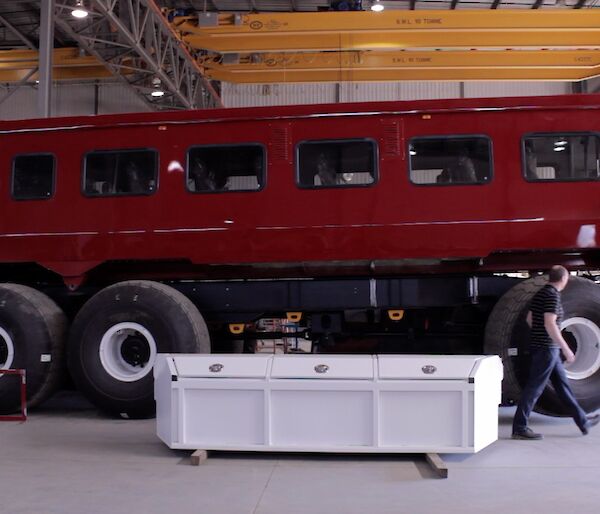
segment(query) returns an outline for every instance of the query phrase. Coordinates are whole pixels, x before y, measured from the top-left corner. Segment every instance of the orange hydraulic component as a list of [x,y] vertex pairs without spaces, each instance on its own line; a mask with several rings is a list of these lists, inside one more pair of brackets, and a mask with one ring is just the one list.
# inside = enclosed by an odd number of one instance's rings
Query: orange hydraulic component
[[227,326],[229,327],[229,331],[233,334],[239,334],[243,333],[245,326],[243,323],[231,323]]
[[389,318],[393,321],[399,321],[403,319],[405,310],[399,309],[397,310],[387,310]]
[[287,312],[286,315],[288,321],[291,322],[298,322],[301,320],[302,316],[302,312]]

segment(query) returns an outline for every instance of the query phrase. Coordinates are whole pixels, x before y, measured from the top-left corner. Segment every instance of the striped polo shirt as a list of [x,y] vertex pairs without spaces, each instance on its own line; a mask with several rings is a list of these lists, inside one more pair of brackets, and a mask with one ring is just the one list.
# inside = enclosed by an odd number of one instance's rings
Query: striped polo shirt
[[540,346],[559,347],[551,339],[544,326],[544,313],[551,313],[557,314],[557,324],[559,328],[563,317],[563,310],[559,291],[552,284],[547,284],[534,295],[530,305],[530,310],[532,314],[531,344]]

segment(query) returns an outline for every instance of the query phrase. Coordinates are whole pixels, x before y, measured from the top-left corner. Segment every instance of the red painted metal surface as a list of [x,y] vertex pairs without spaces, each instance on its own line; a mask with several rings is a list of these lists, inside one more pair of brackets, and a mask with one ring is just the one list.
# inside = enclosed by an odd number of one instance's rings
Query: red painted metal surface
[[16,375],[20,381],[20,413],[15,415],[0,415],[0,421],[13,421],[22,422],[26,421],[27,417],[26,381],[26,370],[22,369],[0,369],[0,375]]
[[[437,273],[453,262],[463,262],[480,271],[532,269],[546,264],[543,254],[578,268],[597,267],[597,245],[582,247],[577,238],[582,225],[596,227],[600,217],[600,182],[532,183],[522,179],[521,136],[529,132],[599,131],[600,127],[600,95],[575,95],[559,97],[480,99],[281,107],[100,116],[0,123],[0,227],[0,263],[37,262],[61,275],[68,284],[76,287],[90,270],[107,261],[184,262],[200,265],[238,266],[240,278],[262,271],[262,276],[277,275],[277,265],[291,269],[324,263],[327,275],[341,272],[348,263],[368,271],[379,267],[393,271],[419,269]],[[443,187],[420,187],[409,183],[406,142],[414,136],[482,134],[492,138],[494,175],[490,184]],[[311,190],[295,186],[294,146],[306,139],[373,138],[379,145],[379,181],[373,187]],[[260,192],[230,192],[222,194],[191,194],[185,190],[184,168],[187,150],[191,145],[260,142],[267,148],[267,186]],[[159,185],[155,195],[138,197],[87,198],[81,195],[83,154],[95,149],[154,148],[160,152]],[[53,152],[57,159],[56,195],[49,200],[13,201],[9,196],[11,161],[16,153]],[[390,140],[389,124],[398,126],[399,145]],[[166,264],[158,276],[180,279]],[[272,140],[275,132],[286,135],[284,149]]]

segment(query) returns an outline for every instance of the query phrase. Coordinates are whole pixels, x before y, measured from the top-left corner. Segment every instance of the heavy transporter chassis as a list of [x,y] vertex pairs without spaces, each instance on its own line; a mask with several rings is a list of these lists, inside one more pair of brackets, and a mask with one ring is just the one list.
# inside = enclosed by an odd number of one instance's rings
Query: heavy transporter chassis
[[[0,354],[0,362],[28,370],[29,406],[39,405],[65,382],[65,362],[77,387],[94,403],[107,412],[125,417],[146,417],[154,414],[151,367],[158,352],[256,352],[258,340],[282,339],[289,342],[288,351],[308,351],[326,353],[382,353],[497,354],[502,357],[505,370],[503,401],[509,405],[518,399],[527,376],[528,354],[528,328],[524,320],[530,298],[547,280],[541,275],[527,279],[495,275],[463,277],[450,275],[426,277],[184,281],[165,283],[149,280],[127,280],[100,288],[85,286],[72,293],[59,285],[40,287],[44,292],[25,285],[0,284],[0,328]],[[587,411],[599,408],[600,353],[597,342],[600,338],[600,287],[589,278],[572,277],[563,294],[565,315],[562,332],[576,354],[576,361],[566,367],[576,395]],[[2,413],[17,408],[18,383],[3,378],[0,382]],[[537,408],[554,415],[566,415],[551,389],[545,392]]]

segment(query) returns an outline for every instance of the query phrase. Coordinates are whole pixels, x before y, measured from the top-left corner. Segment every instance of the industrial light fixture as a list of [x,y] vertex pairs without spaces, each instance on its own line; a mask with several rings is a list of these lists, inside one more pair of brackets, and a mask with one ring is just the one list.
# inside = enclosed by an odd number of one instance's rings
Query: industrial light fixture
[[87,17],[89,13],[88,12],[85,8],[84,3],[83,5],[83,0],[77,0],[73,9],[71,12],[71,15],[76,18],[81,19]]
[[375,1],[371,6],[371,10],[375,12],[380,12],[384,10],[385,8],[385,6],[379,1],[381,0],[375,0]]
[[163,90],[161,86],[161,82],[160,78],[156,77],[155,76],[152,80],[153,88],[154,88],[151,94],[152,97],[157,98],[163,97],[165,93]]

